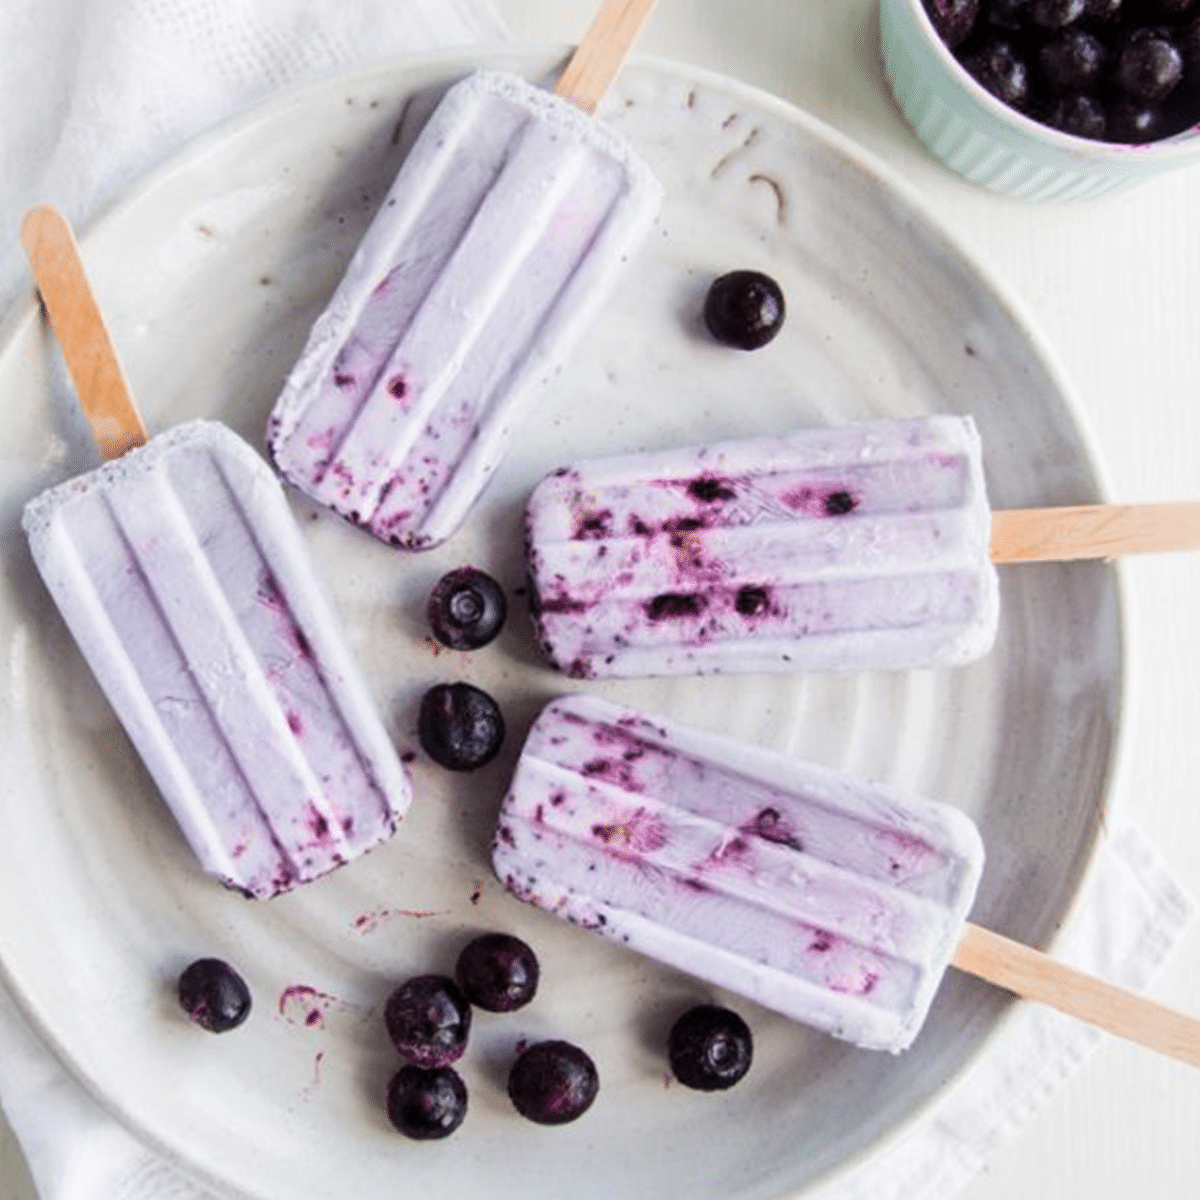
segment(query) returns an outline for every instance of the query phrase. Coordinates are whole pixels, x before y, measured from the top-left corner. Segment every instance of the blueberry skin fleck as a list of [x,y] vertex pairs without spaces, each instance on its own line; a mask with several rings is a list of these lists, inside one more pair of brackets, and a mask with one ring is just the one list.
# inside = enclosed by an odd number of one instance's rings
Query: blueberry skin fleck
[[462,951],[457,961],[455,975],[463,993],[472,1004],[491,1012],[512,1012],[529,1003],[536,993],[540,971],[538,960],[532,949],[522,940],[512,935],[501,933],[486,933],[472,940]]
[[235,969],[221,959],[213,958],[202,958],[191,963],[178,977],[177,994],[181,1007],[194,1022],[210,1032],[219,1033],[230,1031],[243,1023],[249,1014],[252,1004],[249,987]]
[[644,610],[649,620],[676,619],[697,616],[705,607],[704,597],[695,594],[663,593],[644,603]]
[[823,501],[823,511],[828,516],[841,516],[850,514],[859,503],[851,493],[843,490],[829,493]]
[[470,1005],[454,980],[441,975],[429,974],[411,978],[394,989],[386,1001],[384,1014],[385,1026],[398,1053],[412,1065],[428,1070],[449,1066],[464,1054],[471,1025]]
[[595,1064],[588,1054],[577,1046],[561,1040],[539,1042],[527,1048],[514,1063],[508,1079],[508,1094],[518,1112],[530,1120],[542,1125],[559,1125],[574,1121],[590,1108],[598,1093],[599,1079]]
[[464,1081],[453,1068],[445,1067],[430,1069],[406,1065],[390,1081],[387,1094],[387,1113],[392,1124],[398,1131],[415,1140],[437,1140],[447,1137],[459,1127],[466,1115],[468,1098]]
[[751,1066],[753,1055],[752,1035],[744,1020],[730,1009],[712,1005],[698,1005],[683,1014],[672,1027],[668,1042],[668,1056],[674,1076],[686,1086],[701,1091],[725,1090],[733,1086],[743,1078]]
[[747,585],[739,589],[735,601],[735,609],[739,614],[749,617],[760,615],[768,610],[770,601],[768,592],[765,588]]
[[505,734],[505,723],[498,706],[488,693],[462,682],[432,686],[422,698],[418,720],[418,738],[424,750],[440,765],[450,770],[469,771],[482,767],[494,759],[501,748]]
[[786,307],[782,290],[774,279],[760,272],[749,270],[735,270],[719,277],[712,283],[706,297],[703,313],[705,325],[718,342],[736,349],[753,350],[763,347],[775,338],[784,323]]
[[507,604],[503,589],[490,575],[474,567],[462,567],[445,574],[432,589],[427,605],[426,616],[435,637],[448,648],[464,651],[479,649],[493,641],[503,627],[507,614]]

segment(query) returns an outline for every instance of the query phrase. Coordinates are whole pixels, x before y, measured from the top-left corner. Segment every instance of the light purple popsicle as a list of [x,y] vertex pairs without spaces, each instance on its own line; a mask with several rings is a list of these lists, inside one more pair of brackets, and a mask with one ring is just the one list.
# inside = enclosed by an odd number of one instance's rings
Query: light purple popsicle
[[493,844],[494,871],[512,893],[540,908],[864,1048],[901,1051],[915,1039],[958,942],[982,872],[983,847],[973,822],[960,811],[646,715],[599,699],[578,694],[549,703],[534,723],[500,812]]
[[767,671],[893,669],[962,664],[984,655],[993,643],[998,621],[998,582],[989,554],[991,522],[978,435],[971,418],[935,416],[860,424],[586,461],[555,472],[540,483],[527,503],[526,532],[532,608],[540,643],[555,667],[577,678]]
[[28,503],[23,517],[34,559],[80,649],[205,869],[252,897],[272,897],[326,873],[391,837],[410,803],[410,784],[314,573],[281,487],[268,466],[226,426],[198,420],[172,429],[88,474],[58,485]]
[[317,321],[272,413],[267,434],[272,454],[284,476],[308,495],[391,545],[415,550],[435,546],[455,531],[497,468],[526,409],[584,332],[656,216],[662,191],[648,168],[614,132],[565,101],[508,74],[480,70],[448,91],[416,141],[329,304]]

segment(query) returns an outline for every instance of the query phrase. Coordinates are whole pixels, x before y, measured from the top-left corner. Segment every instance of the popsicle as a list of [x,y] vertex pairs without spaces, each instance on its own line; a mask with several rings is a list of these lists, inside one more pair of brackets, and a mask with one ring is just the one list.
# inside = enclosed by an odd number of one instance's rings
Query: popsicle
[[625,50],[653,6],[653,0],[609,0],[567,69],[557,97],[506,72],[478,71],[449,89],[417,139],[326,309],[320,316],[270,415],[267,442],[283,476],[312,498],[394,546],[418,550],[436,545],[454,533],[496,470],[526,410],[584,333],[657,214],[662,190],[648,167],[616,133],[587,114],[615,74]]
[[267,464],[229,428],[210,420],[184,423],[145,442],[144,428],[88,287],[70,229],[54,209],[35,209],[21,231],[45,304],[107,463],[47,490],[27,503],[23,518],[34,560],[72,635],[203,867],[231,887],[257,898],[275,896],[353,859],[393,835],[411,800],[407,778],[316,575],[278,480]]
[[497,821],[491,856],[496,874],[510,892],[537,907],[862,1048],[901,1052],[917,1037],[947,966],[951,965],[1199,1066],[1200,1022],[1053,961],[1051,957],[966,922],[984,865],[984,850],[974,822],[954,808],[647,715],[593,696],[577,694],[548,703],[531,728]]
[[999,609],[996,561],[1029,561],[1200,547],[1200,504],[1089,507],[992,512],[988,506],[979,434],[971,418],[937,415],[857,424],[588,461],[552,473],[535,488],[526,506],[526,533],[531,605],[539,641],[553,665],[578,678],[801,670],[902,669],[965,664],[989,652],[997,632]]

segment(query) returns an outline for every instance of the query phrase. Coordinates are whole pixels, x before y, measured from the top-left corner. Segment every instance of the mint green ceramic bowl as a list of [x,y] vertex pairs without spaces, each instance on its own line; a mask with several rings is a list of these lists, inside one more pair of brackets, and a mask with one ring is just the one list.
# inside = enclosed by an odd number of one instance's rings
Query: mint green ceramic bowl
[[1032,201],[1048,201],[1088,198],[1123,189],[1169,170],[1200,164],[1200,126],[1158,142],[1135,146],[1090,141],[1046,127],[1008,108],[979,85],[952,55],[935,30],[920,0],[880,0],[881,43],[885,70],[896,101],[918,137],[944,165],[975,184],[995,192]]

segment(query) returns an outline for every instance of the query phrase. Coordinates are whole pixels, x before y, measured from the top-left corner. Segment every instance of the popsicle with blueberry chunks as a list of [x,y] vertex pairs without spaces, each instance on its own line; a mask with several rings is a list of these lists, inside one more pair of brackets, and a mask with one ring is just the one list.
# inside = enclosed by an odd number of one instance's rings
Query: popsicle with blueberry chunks
[[904,669],[965,664],[989,652],[1000,620],[996,563],[1089,557],[1200,547],[1200,504],[1101,505],[993,512],[989,507],[979,433],[971,417],[934,415],[854,424],[586,461],[553,472],[535,488],[526,506],[526,539],[531,607],[540,645],[556,668],[580,678],[764,671]]
[[107,463],[50,488],[27,503],[23,519],[34,560],[71,633],[202,865],[229,886],[257,898],[275,896],[347,862],[392,836],[410,803],[410,785],[326,596],[274,471],[224,424],[202,420],[185,423],[148,439],[86,281],[70,229],[55,211],[41,208],[28,215],[22,231],[39,287]]
[[578,692],[547,704],[533,724],[499,814],[491,852],[496,875],[513,895],[552,914],[862,1048],[899,1052],[911,1045],[924,1024],[947,966],[953,966],[1200,1066],[1200,1022],[1065,966],[1035,950],[966,922],[984,867],[984,847],[974,822],[959,809],[646,714]]
[[420,550],[441,543],[457,529],[497,468],[527,409],[584,334],[657,215],[662,190],[648,167],[616,133],[588,113],[615,75],[625,51],[651,9],[654,0],[609,0],[567,68],[557,96],[504,72],[480,70],[449,89],[418,137],[279,395],[269,422],[268,441],[275,463],[286,478],[313,499],[394,546]]

